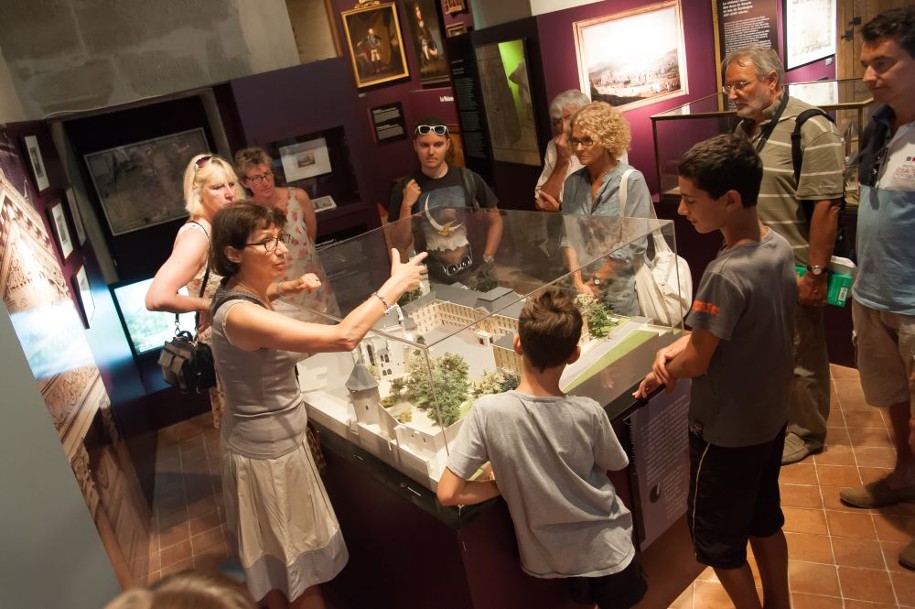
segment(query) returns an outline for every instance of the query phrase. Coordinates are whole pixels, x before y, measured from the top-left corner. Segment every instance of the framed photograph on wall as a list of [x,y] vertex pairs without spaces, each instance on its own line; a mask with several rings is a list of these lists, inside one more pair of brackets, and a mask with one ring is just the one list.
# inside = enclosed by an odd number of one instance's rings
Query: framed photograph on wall
[[444,9],[447,14],[451,14],[458,13],[466,11],[466,5],[465,0],[444,0]]
[[[573,23],[575,37],[581,90],[587,93],[593,101],[604,101],[622,110],[627,110],[688,93],[686,60],[680,0],[667,0],[636,9]],[[650,32],[652,44],[644,45],[646,32]]]
[[337,208],[336,203],[333,198],[329,195],[313,199],[312,202],[316,213]]
[[73,251],[74,247],[67,225],[65,213],[63,205],[59,200],[51,206],[49,211],[51,218],[58,247],[63,261],[66,261],[69,256]]
[[81,245],[86,242],[86,237],[85,228],[80,213],[73,189],[68,187],[66,191],[66,196],[73,221],[73,224],[77,234],[78,240],[78,244]]
[[449,67],[442,41],[442,31],[441,20],[437,6],[439,0],[409,0],[405,5],[407,16],[408,30],[420,69],[420,79],[423,84],[430,84],[448,82],[450,73]]
[[279,147],[280,158],[286,181],[290,183],[316,176],[331,173],[332,169],[327,144],[323,137],[308,141]]
[[203,128],[189,130],[87,154],[84,158],[112,235],[118,236],[187,216],[183,193],[183,174],[188,163],[195,155],[208,152],[208,143]]
[[24,140],[28,155],[36,188],[39,193],[45,190],[50,186],[49,179],[47,175],[37,138],[36,136],[25,136]]
[[71,277],[71,286],[78,302],[81,316],[83,321],[84,327],[88,330],[94,311],[94,303],[91,292],[91,288],[86,271],[85,265],[81,265],[77,271]]
[[460,35],[468,32],[468,29],[465,23],[461,22],[457,22],[446,26],[445,28],[446,32],[446,37],[452,37]]
[[784,24],[785,30],[785,68],[789,70],[836,54],[836,0],[785,0]]
[[403,39],[397,15],[396,5],[392,2],[375,5],[361,6],[341,13],[344,26],[346,41],[350,56],[357,89],[407,77],[409,72],[405,56]]

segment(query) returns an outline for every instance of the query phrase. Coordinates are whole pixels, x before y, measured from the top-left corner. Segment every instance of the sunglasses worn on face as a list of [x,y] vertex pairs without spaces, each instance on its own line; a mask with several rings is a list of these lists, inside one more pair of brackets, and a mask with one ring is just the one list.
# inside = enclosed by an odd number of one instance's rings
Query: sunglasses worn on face
[[276,251],[280,242],[287,244],[289,238],[287,234],[283,233],[269,238],[262,241],[250,243],[246,243],[244,247],[259,246],[257,245],[263,246],[266,252],[272,253]]
[[428,135],[429,133],[433,133],[439,136],[445,136],[448,134],[448,130],[447,126],[443,125],[418,125],[416,128],[416,133],[420,135]]

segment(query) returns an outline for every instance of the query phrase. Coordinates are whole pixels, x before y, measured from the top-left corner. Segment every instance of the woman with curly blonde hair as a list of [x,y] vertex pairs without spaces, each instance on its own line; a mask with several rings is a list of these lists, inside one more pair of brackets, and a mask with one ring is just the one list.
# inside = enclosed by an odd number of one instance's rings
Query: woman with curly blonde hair
[[[651,197],[643,174],[619,159],[631,144],[630,126],[620,111],[604,102],[592,102],[576,113],[570,121],[568,143],[583,167],[569,176],[564,184],[563,213],[584,216],[632,217],[649,218]],[[640,311],[636,294],[633,262],[638,258],[636,248],[626,247],[616,250],[607,261],[584,279],[575,249],[569,243],[568,236],[564,236],[561,242],[568,267],[573,272],[573,281],[577,290],[601,299],[617,313],[624,315],[637,315]],[[627,195],[623,211],[620,198],[621,185],[624,178]]]

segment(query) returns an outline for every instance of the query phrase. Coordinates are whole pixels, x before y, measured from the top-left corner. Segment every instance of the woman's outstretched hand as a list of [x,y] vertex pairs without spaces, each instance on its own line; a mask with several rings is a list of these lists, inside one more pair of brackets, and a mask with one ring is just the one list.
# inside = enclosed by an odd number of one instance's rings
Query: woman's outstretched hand
[[419,286],[421,280],[425,278],[428,272],[426,266],[423,262],[428,256],[428,252],[422,252],[415,255],[405,262],[401,262],[398,250],[392,248],[391,253],[391,278],[402,294],[415,289]]

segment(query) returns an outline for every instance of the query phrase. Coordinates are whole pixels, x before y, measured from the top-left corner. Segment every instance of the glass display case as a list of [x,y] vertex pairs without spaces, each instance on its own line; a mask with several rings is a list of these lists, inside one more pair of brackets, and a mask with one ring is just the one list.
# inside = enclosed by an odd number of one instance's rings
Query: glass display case
[[[310,417],[324,428],[358,446],[429,489],[434,489],[447,459],[448,447],[478,395],[503,391],[517,385],[522,361],[511,345],[526,297],[550,286],[577,295],[585,320],[580,359],[566,369],[561,382],[565,392],[590,396],[604,406],[631,389],[649,371],[657,350],[673,341],[680,329],[654,325],[639,314],[633,275],[654,248],[654,235],[660,236],[675,250],[673,223],[667,220],[569,216],[536,212],[435,208],[435,215],[424,212],[320,250],[320,258],[343,317],[373,294],[389,276],[391,252],[409,254],[414,248],[431,252],[426,261],[430,273],[419,289],[404,296],[352,352],[312,354],[299,364],[300,386],[305,393]],[[339,318],[323,314],[324,321],[332,324]]]
[[[719,92],[658,114],[651,117],[660,193],[662,198],[676,199],[679,195],[677,184],[677,166],[684,153],[695,143],[722,133],[733,132],[739,121],[726,94]],[[787,84],[786,88],[789,95],[822,108],[830,113],[844,139],[847,170],[846,203],[853,206],[857,203],[857,174],[852,162],[858,152],[858,139],[875,107],[870,93],[860,79],[848,79]]]

